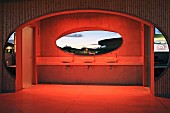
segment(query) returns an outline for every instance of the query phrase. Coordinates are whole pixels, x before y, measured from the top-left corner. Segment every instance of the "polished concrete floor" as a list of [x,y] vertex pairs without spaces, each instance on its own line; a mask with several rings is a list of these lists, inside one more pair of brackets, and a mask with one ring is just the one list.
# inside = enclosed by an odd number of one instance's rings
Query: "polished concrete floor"
[[141,86],[105,86],[83,85],[50,85],[44,84],[42,85],[37,85],[27,89],[14,93],[10,93],[0,94],[0,113],[170,113],[170,99],[166,98],[155,97],[150,94],[149,89]]

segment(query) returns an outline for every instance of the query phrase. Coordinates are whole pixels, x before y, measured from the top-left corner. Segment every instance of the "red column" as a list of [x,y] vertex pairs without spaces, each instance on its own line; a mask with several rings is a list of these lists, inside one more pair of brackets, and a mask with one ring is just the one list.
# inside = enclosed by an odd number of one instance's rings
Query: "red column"
[[151,45],[150,50],[150,58],[151,66],[150,64],[151,71],[150,75],[151,73],[151,77],[150,81],[151,79],[150,84],[151,82],[150,87],[151,94],[155,95],[154,94],[154,26],[151,26],[151,30],[150,34],[151,32],[150,37],[151,35],[150,42],[151,42],[150,47]]
[[16,91],[23,89],[22,88],[22,61],[21,63],[22,59],[21,61],[22,57],[21,58],[22,54],[22,30],[21,29],[17,29],[16,32],[16,83],[15,81],[16,87]]

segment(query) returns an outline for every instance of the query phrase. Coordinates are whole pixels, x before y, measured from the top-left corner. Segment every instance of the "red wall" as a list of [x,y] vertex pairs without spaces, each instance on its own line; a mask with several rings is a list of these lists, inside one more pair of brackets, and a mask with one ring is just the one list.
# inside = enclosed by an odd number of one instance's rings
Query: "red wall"
[[70,66],[67,70],[65,66],[40,66],[38,67],[39,73],[39,83],[62,83],[81,84],[107,84],[126,85],[141,85],[142,76],[141,71],[142,70],[141,66],[115,66],[110,69],[110,66],[93,66],[88,69],[87,70],[87,66],[81,66],[77,65],[79,66]]
[[[123,39],[123,43],[121,47],[113,52],[118,54],[118,56],[129,57],[131,56],[136,57],[143,57],[142,49],[143,45],[142,44],[141,27],[141,23],[125,17],[114,15],[98,13],[77,13],[79,14],[74,14],[62,15],[41,20],[40,25],[40,48],[40,52],[39,57],[47,57],[70,56],[66,53],[57,48],[56,41],[61,35],[81,30],[96,29],[100,29],[118,32],[118,33],[122,35]],[[117,66],[110,71],[109,66],[94,66],[88,70],[86,66],[71,66],[70,69],[65,69],[65,66],[55,66],[45,65],[43,66],[38,66],[38,81],[41,83],[90,83],[113,84],[142,84],[142,65],[128,65],[130,66],[125,65]],[[111,56],[115,54],[106,53],[108,54],[101,55],[96,57],[102,58],[105,56]]]

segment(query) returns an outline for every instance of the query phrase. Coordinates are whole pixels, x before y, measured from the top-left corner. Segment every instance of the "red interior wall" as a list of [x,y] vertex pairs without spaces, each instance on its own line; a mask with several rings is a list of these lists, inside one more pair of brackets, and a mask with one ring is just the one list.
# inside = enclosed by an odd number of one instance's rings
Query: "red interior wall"
[[[141,23],[138,22],[128,18],[120,16],[107,14],[93,13],[81,13],[77,14],[73,14],[57,16],[42,20],[40,23],[41,29],[40,34],[41,32],[41,56],[49,57],[50,56],[65,56],[64,52],[61,52],[56,46],[56,40],[63,34],[68,32],[69,31],[75,32],[77,28],[77,30],[86,30],[92,28],[107,30],[118,32],[123,38],[123,44],[121,48],[120,47],[118,51],[114,51],[119,54],[117,55],[130,56],[140,56],[142,52],[141,51]],[[133,50],[133,52],[131,51],[129,50]]]
[[[111,70],[110,67],[111,66],[91,66],[88,70],[87,66],[70,66],[67,70],[65,66],[40,66],[38,67],[39,73],[39,83],[62,83],[81,84],[106,84],[125,85],[141,85],[141,81],[142,77],[141,73],[142,67],[140,66],[113,66]],[[126,70],[126,74],[125,72]]]
[[[39,45],[40,43],[39,57],[47,57],[70,56],[70,55],[58,49],[56,45],[56,41],[61,35],[81,30],[96,29],[100,29],[118,32],[118,33],[122,35],[123,39],[123,43],[121,47],[113,52],[118,54],[118,58],[119,56],[130,57],[128,56],[138,57],[142,56],[142,50],[141,23],[131,19],[125,17],[114,15],[98,13],[79,13],[75,14],[62,15],[41,20],[40,25],[40,38]],[[118,66],[110,71],[109,66],[94,66],[88,70],[86,66],[71,66],[70,69],[65,69],[65,66],[53,66],[45,65],[43,66],[38,66],[38,81],[41,83],[87,83],[116,84],[142,84],[142,65],[128,65],[130,66],[124,65]],[[96,57],[102,58],[106,56],[112,56],[113,54],[107,53]]]

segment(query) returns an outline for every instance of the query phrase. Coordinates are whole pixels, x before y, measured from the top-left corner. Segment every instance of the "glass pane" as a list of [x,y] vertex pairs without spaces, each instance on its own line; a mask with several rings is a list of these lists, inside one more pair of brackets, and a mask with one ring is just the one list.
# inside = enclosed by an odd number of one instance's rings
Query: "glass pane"
[[123,41],[122,37],[119,33],[115,32],[99,30],[92,30],[90,31],[82,31],[69,34],[61,37],[57,40],[56,41],[56,45],[62,50],[66,52],[72,53],[76,55],[94,55],[94,54],[98,55],[107,53],[113,51],[117,49],[122,45]]

